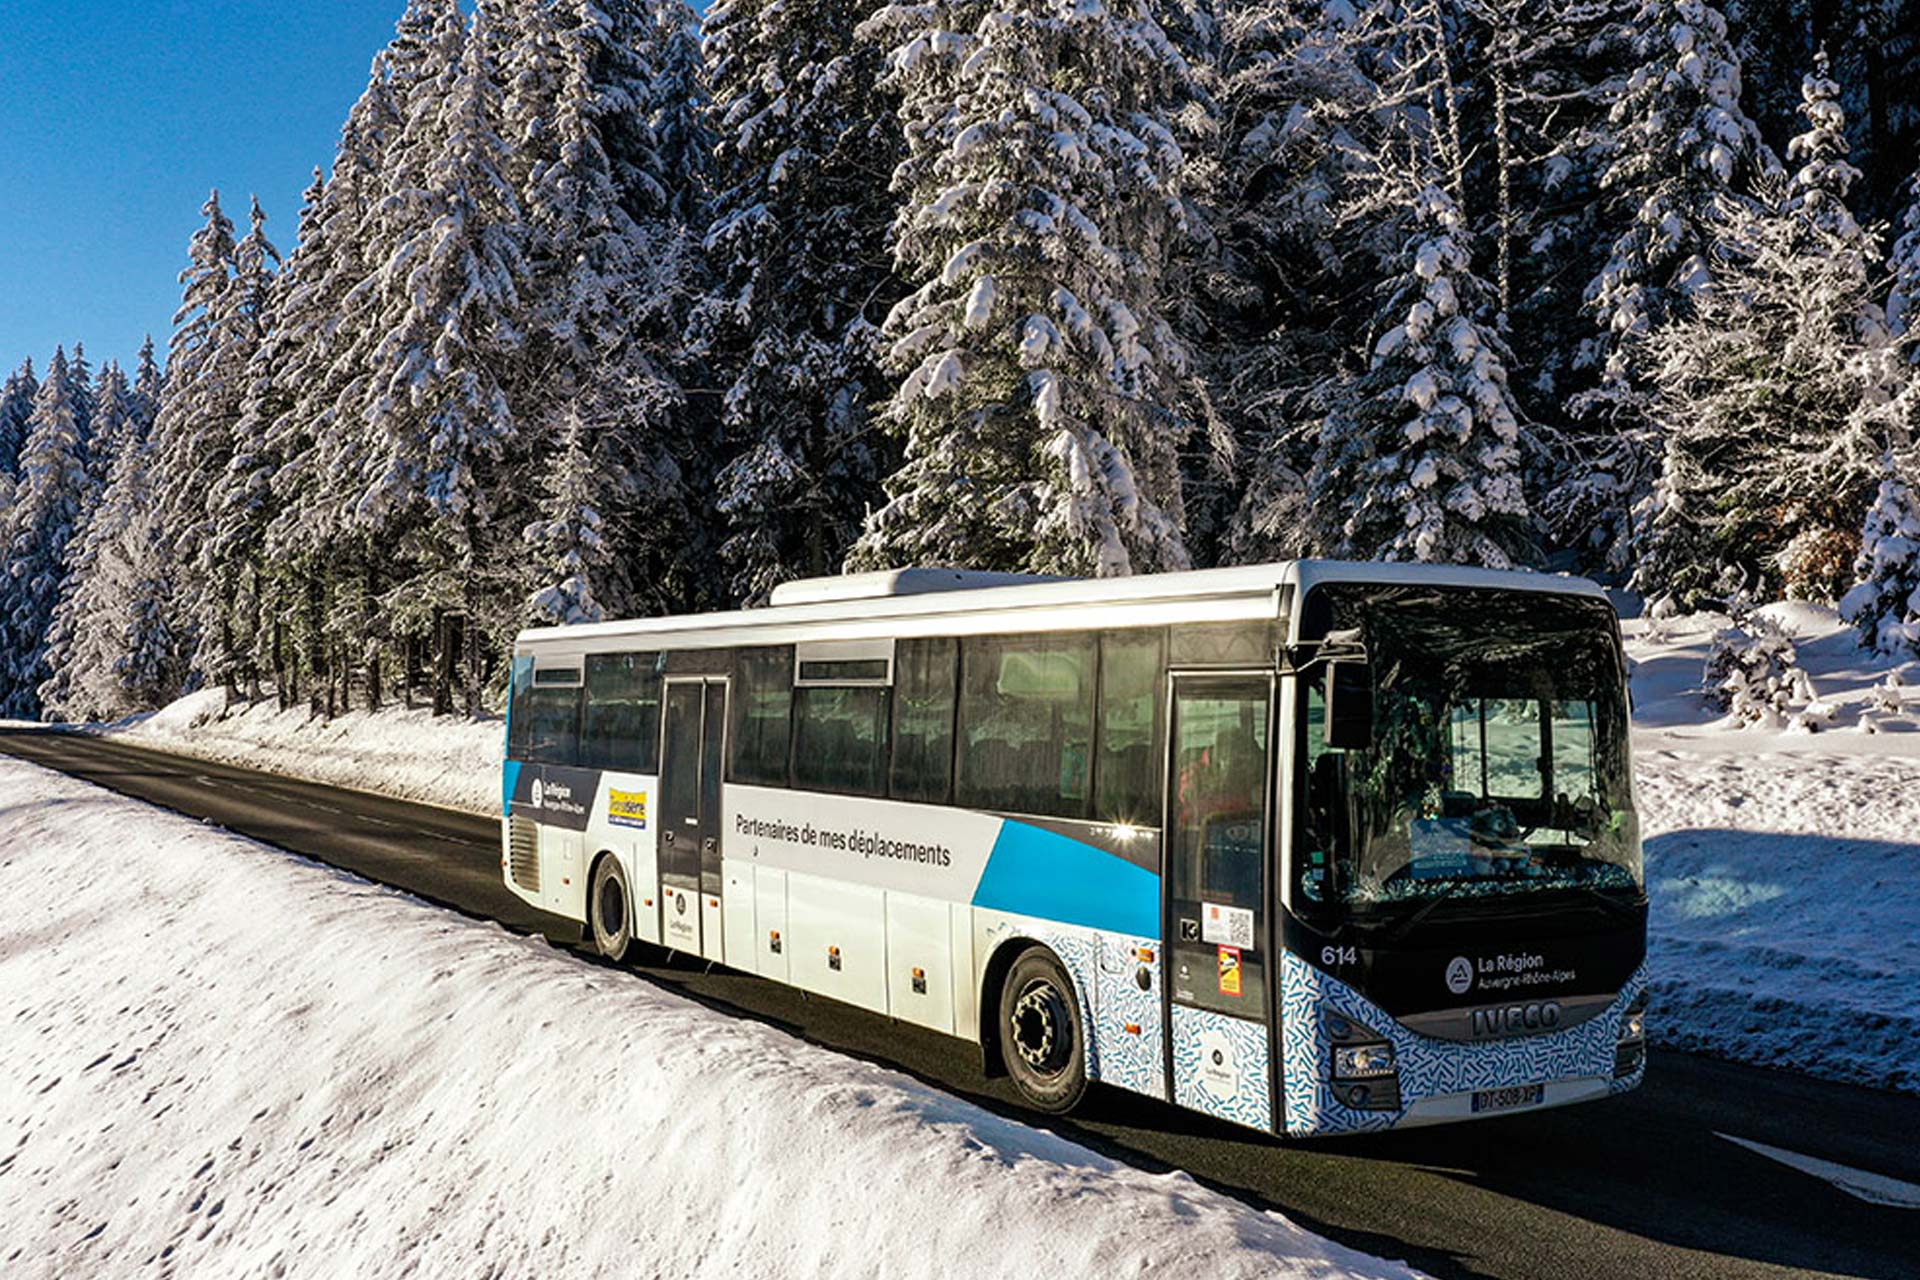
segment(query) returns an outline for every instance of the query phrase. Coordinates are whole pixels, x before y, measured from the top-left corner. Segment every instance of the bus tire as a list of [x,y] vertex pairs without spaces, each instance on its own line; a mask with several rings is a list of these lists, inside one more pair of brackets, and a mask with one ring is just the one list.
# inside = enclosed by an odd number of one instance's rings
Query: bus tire
[[596,948],[603,957],[617,963],[624,959],[632,943],[634,902],[627,876],[618,858],[608,853],[596,864],[590,883],[588,898],[589,925]]
[[1006,1070],[1024,1100],[1035,1109],[1050,1114],[1066,1114],[1078,1105],[1087,1089],[1085,1022],[1070,976],[1052,952],[1036,945],[1020,955],[1014,962],[1000,991],[998,1030]]

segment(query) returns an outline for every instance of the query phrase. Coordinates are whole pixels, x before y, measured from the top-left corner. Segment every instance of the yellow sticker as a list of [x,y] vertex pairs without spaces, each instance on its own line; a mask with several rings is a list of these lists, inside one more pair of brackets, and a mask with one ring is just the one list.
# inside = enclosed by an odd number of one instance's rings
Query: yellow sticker
[[1242,995],[1241,961],[1240,948],[1222,945],[1218,949],[1219,992],[1237,997]]
[[608,820],[615,825],[645,829],[647,825],[647,792],[626,792],[610,789],[608,799]]

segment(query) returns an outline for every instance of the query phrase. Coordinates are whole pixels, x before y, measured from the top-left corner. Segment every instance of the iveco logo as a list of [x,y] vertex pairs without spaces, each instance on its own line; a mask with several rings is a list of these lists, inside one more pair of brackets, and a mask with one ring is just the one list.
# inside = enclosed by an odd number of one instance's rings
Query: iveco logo
[[530,802],[533,808],[544,808],[544,792],[542,780],[537,778],[532,781],[530,792]]
[[1474,971],[1472,963],[1466,957],[1457,957],[1448,963],[1445,973],[1445,978],[1448,989],[1455,995],[1465,994],[1473,985]]
[[1563,1011],[1558,1002],[1537,1002],[1476,1009],[1472,1010],[1469,1031],[1472,1039],[1507,1038],[1555,1030],[1561,1026]]

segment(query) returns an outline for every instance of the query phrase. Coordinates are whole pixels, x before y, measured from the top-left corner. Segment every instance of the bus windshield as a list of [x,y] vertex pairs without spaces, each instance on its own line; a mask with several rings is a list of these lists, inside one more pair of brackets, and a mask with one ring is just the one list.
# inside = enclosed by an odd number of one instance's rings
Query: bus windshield
[[1324,683],[1303,677],[1300,695],[1302,790],[1298,844],[1299,892],[1308,903],[1340,904],[1360,915],[1381,904],[1530,894],[1553,889],[1637,890],[1642,884],[1639,835],[1631,798],[1628,718],[1621,658],[1610,608],[1597,600],[1537,593],[1356,585],[1323,587],[1309,603],[1309,620],[1317,634],[1358,629],[1373,682],[1373,743],[1365,750],[1337,751],[1326,744]]

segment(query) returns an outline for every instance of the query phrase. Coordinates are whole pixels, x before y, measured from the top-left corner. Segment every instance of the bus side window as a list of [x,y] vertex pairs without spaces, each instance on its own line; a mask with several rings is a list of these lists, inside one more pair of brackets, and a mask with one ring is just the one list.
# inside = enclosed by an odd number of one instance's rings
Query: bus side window
[[897,800],[942,804],[950,799],[959,642],[949,639],[901,641],[896,647],[893,719],[893,745],[890,794]]
[[890,690],[871,686],[809,686],[795,691],[793,784],[799,788],[844,794],[874,796],[883,794],[886,774]]
[[577,763],[579,742],[581,687],[535,687],[530,693],[528,703],[528,761],[569,767]]
[[528,761],[531,743],[531,715],[530,696],[533,686],[534,661],[529,657],[515,658],[513,665],[509,710],[508,759],[518,761]]
[[963,644],[957,789],[960,803],[973,809],[1083,819],[1089,812],[1095,689],[1095,641],[1086,633],[970,639]]
[[1096,776],[1097,795],[1096,816],[1100,820],[1149,827],[1159,826],[1160,809],[1157,762],[1166,644],[1160,631],[1111,633],[1101,638],[1099,748]]
[[586,702],[583,720],[582,762],[585,766],[650,774],[656,772],[660,729],[661,679],[657,655],[651,654],[589,655],[585,670]]
[[742,650],[737,654],[735,686],[732,697],[731,756],[728,780],[740,784],[786,787],[789,780],[788,760],[792,729],[794,651],[790,646]]

